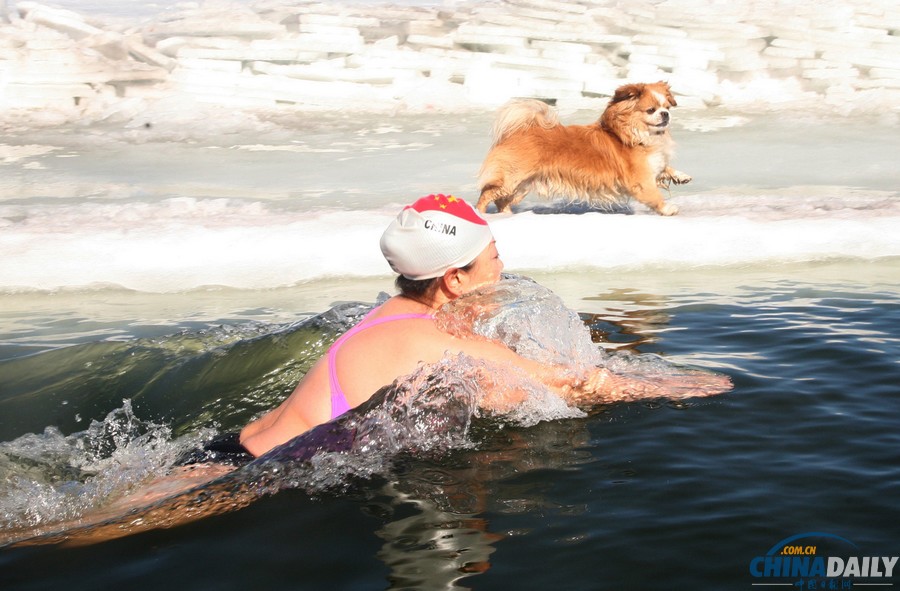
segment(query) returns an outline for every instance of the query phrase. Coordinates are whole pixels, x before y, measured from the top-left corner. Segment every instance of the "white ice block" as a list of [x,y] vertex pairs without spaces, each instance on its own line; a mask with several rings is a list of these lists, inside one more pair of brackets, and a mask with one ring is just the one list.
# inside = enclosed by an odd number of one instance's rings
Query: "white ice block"
[[492,23],[499,23],[516,26],[518,20],[520,26],[530,27],[537,23],[541,27],[556,25],[576,25],[584,27],[593,23],[586,10],[584,14],[578,14],[524,7],[518,7],[512,10],[505,6],[497,7],[488,4],[475,10],[473,17],[464,20],[471,22],[476,22],[480,21]]
[[115,69],[106,73],[104,82],[108,83],[153,83],[162,82],[168,79],[169,70],[141,63],[130,62],[121,65]]
[[542,13],[530,12],[526,13],[520,10],[513,12],[501,9],[495,9],[489,5],[483,9],[476,10],[472,18],[465,18],[464,22],[489,26],[505,26],[537,31],[548,28],[577,26],[584,29],[584,22],[590,22],[579,16],[574,22],[567,22],[560,19],[559,13]]
[[211,48],[187,46],[181,46],[176,53],[176,61],[186,59],[230,60],[239,62],[245,60],[297,61],[299,51],[293,49],[263,50],[250,51],[249,47],[225,49],[221,48]]
[[95,96],[97,91],[88,84],[70,83],[51,84],[53,83],[25,84],[12,82],[4,85],[3,93],[4,98],[29,98],[53,100],[58,99],[66,99],[85,98]]
[[528,47],[527,36],[518,30],[502,31],[495,27],[461,26],[453,35],[454,42],[465,47],[469,47],[479,51],[507,51],[524,50]]
[[52,63],[58,65],[70,65],[74,71],[84,67],[88,64],[95,63],[100,60],[89,60],[80,52],[71,50],[53,49],[42,50],[28,51],[24,52],[21,58],[24,63],[33,64],[37,67],[42,67],[46,63]]
[[17,8],[24,16],[25,20],[63,32],[77,39],[102,33],[101,30],[85,22],[82,16],[73,11],[55,8],[31,2],[17,2]]
[[853,82],[853,87],[860,89],[900,89],[900,72],[896,72],[894,78],[882,77],[870,79],[858,80]]
[[839,63],[843,62],[866,68],[876,67],[877,68],[885,68],[900,67],[900,54],[894,54],[887,52],[880,52],[876,50],[866,49],[868,50],[852,50],[848,51],[832,50],[823,52],[821,57],[824,61]]
[[789,47],[772,45],[763,50],[763,55],[774,58],[803,59],[814,58],[816,53],[815,48],[808,45],[804,47]]
[[859,70],[855,68],[846,66],[844,67],[829,67],[805,67],[803,70],[803,76],[808,79],[825,80],[838,80],[855,79],[859,77]]
[[402,23],[402,30],[404,34],[409,35],[442,36],[450,33],[451,29],[443,20],[436,18],[431,19],[412,20]]
[[638,81],[647,80],[664,80],[669,79],[671,73],[652,64],[636,64],[628,64],[626,78],[629,80],[634,80]]
[[285,33],[286,29],[282,25],[261,20],[257,18],[242,18],[241,14],[224,13],[212,11],[209,14],[171,21],[157,23],[144,29],[145,36],[158,39],[176,36],[187,37],[230,37],[254,39],[261,39],[274,38]]
[[440,36],[417,34],[412,34],[407,36],[406,43],[413,46],[419,46],[436,47],[449,49],[455,47],[455,42],[453,36],[450,34]]
[[333,36],[326,33],[301,33],[295,36],[281,39],[263,40],[255,40],[250,44],[254,49],[261,48],[270,48],[291,47],[298,51],[307,52],[350,54],[357,52],[366,44],[364,40],[360,35]]
[[900,80],[900,67],[888,68],[882,68],[872,68],[869,72],[870,79]]
[[873,29],[894,30],[900,29],[900,9],[886,5],[882,5],[880,10],[874,11],[870,14],[866,14],[865,7],[860,7],[860,10],[854,15],[853,19],[855,23],[863,27],[868,27]]
[[690,39],[713,41],[720,46],[736,46],[750,42],[761,41],[770,34],[765,27],[756,24],[737,22],[726,22],[716,21],[709,23],[691,23],[689,35]]
[[468,61],[472,52],[435,50],[433,52],[425,50],[421,51],[413,51],[403,47],[391,49],[367,46],[361,51],[347,57],[347,66],[365,69],[388,69],[392,68],[416,70],[424,72],[444,68],[449,62]]
[[637,44],[664,48],[669,47],[673,44],[682,43],[687,41],[687,32],[679,29],[664,29],[654,33],[647,33],[643,32],[632,36],[632,43]]
[[562,64],[569,64],[576,65],[585,63],[586,54],[568,52],[564,51],[560,52],[551,50],[541,50],[539,57],[550,61]]
[[7,69],[9,76],[23,80],[27,78],[30,82],[42,80],[47,80],[52,82],[53,78],[60,76],[68,76],[74,79],[81,77],[85,79],[89,78],[93,81],[111,70],[105,64],[98,62],[87,62],[70,59],[66,61],[29,59],[27,60],[18,60],[10,64]]
[[531,46],[542,51],[550,51],[570,53],[583,54],[591,53],[593,49],[591,45],[583,43],[565,42],[539,39],[531,40]]
[[301,80],[278,75],[254,74],[245,70],[239,74],[178,69],[173,74],[173,80],[181,91],[201,97],[205,101],[216,101],[217,97],[227,100],[234,98],[316,106],[317,107],[339,108],[350,103],[367,104],[393,100],[388,89],[379,89],[369,85],[338,81]]
[[799,60],[794,58],[780,57],[776,57],[764,55],[765,62],[767,65],[766,69],[770,71],[775,70],[792,70],[799,67]]
[[176,61],[153,48],[149,47],[139,40],[125,37],[124,42],[125,48],[130,55],[136,59],[147,64],[160,67],[170,71],[176,66]]
[[238,60],[223,60],[192,58],[183,58],[178,60],[178,67],[186,69],[219,72],[227,72],[236,74],[241,72],[243,68],[243,62]]
[[755,52],[736,52],[734,53],[727,53],[720,68],[722,71],[733,72],[755,72],[765,70],[768,66],[767,62],[763,59]]
[[558,1],[560,0],[509,0],[510,4],[526,7],[532,7],[556,13],[568,13],[583,14],[587,10],[586,6],[577,3]]
[[306,39],[294,38],[296,39],[264,40],[257,40],[252,43],[219,48],[199,47],[188,45],[183,45],[176,50],[177,59],[188,58],[246,61],[307,62],[327,57],[330,50],[339,48],[329,46]]
[[715,73],[704,70],[687,68],[677,68],[671,73],[670,82],[676,85],[676,89],[680,93],[699,98],[705,103],[710,104],[717,102],[719,99],[719,78]]
[[201,37],[175,36],[160,40],[156,43],[155,48],[166,56],[173,58],[178,56],[178,50],[184,47],[199,49],[230,49],[245,50],[248,46],[247,41],[233,38]]
[[76,46],[75,42],[70,38],[54,33],[54,35],[42,35],[33,37],[28,39],[25,44],[25,48],[30,51],[36,52],[41,51],[59,51],[63,53],[71,53]]
[[382,86],[392,84],[399,79],[415,77],[417,71],[399,68],[351,68],[321,63],[306,65],[280,65],[267,62],[254,62],[250,65],[250,69],[253,73],[275,75],[291,78],[320,81],[339,81]]
[[328,35],[338,37],[345,37],[362,38],[359,28],[356,27],[317,23],[300,23],[299,28],[299,33],[311,33],[321,35]]
[[309,13],[300,15],[299,22],[301,26],[301,30],[304,25],[319,25],[323,26],[351,28],[357,29],[361,27],[377,27],[381,26],[381,20],[374,17],[361,16],[338,14],[321,14]]
[[596,74],[586,79],[583,84],[582,93],[589,95],[607,97],[612,97],[615,91],[622,83],[622,79],[614,74],[604,73],[594,73]]
[[676,59],[672,57],[659,55],[651,51],[647,51],[643,48],[635,47],[629,58],[629,62],[630,66],[635,67],[652,66],[657,68],[671,71],[677,63]]
[[74,85],[91,84],[98,85],[123,82],[161,82],[167,78],[168,72],[164,69],[133,62],[127,62],[110,67],[98,62],[73,65],[51,61],[32,61],[18,63],[6,69],[7,81],[24,85]]

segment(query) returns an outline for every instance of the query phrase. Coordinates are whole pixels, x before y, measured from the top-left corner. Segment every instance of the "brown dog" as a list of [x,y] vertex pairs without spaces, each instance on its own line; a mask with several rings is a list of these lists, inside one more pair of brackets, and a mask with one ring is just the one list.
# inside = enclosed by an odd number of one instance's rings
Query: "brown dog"
[[630,84],[618,88],[598,121],[594,124],[565,126],[560,124],[556,113],[545,103],[535,100],[515,100],[502,107],[493,128],[494,142],[482,166],[479,178],[481,194],[476,207],[483,213],[490,202],[494,202],[500,212],[509,212],[511,205],[517,204],[533,189],[543,196],[561,195],[594,203],[619,202],[630,196],[663,215],[675,215],[678,207],[665,201],[658,187],[690,182],[690,176],[670,168],[668,164],[674,145],[668,130],[670,119],[669,109],[677,104],[666,82],[649,84]]

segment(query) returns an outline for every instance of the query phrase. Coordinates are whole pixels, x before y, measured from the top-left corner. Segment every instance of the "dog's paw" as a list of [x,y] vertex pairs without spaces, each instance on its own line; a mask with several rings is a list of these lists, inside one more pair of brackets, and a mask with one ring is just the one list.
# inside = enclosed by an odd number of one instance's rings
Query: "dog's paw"
[[689,183],[692,179],[692,176],[679,171],[673,171],[670,177],[672,181],[676,184],[680,185]]
[[661,205],[657,211],[660,215],[667,216],[672,216],[677,214],[679,210],[678,206],[670,203],[666,203]]

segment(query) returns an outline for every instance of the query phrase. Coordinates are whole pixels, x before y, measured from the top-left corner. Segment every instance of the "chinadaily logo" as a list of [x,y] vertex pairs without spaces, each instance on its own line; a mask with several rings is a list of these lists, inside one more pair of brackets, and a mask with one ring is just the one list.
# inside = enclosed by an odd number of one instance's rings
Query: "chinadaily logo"
[[864,552],[853,542],[840,536],[819,532],[809,532],[788,537],[776,543],[763,555],[753,557],[749,564],[749,571],[753,579],[752,585],[757,588],[773,587],[792,587],[796,589],[821,590],[863,588],[894,588],[894,575],[899,556],[885,556]]

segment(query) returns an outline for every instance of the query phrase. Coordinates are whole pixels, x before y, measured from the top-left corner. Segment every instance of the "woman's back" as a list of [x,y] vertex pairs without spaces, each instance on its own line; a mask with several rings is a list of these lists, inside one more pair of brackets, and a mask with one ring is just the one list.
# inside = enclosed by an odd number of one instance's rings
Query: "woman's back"
[[[378,309],[334,343],[328,354],[329,389],[332,408],[330,418],[362,403],[381,387],[394,381],[397,377],[409,374],[422,362],[430,363],[439,360],[445,350],[441,347],[447,343],[447,335],[437,330],[432,315],[421,311],[397,311],[416,307],[388,302],[383,307],[388,309]],[[347,406],[339,406],[345,399]]]

